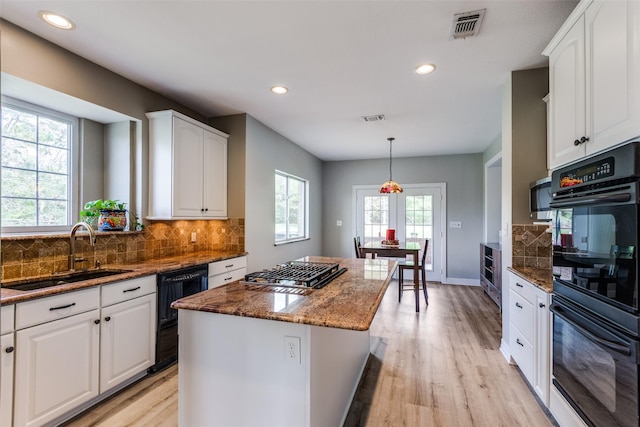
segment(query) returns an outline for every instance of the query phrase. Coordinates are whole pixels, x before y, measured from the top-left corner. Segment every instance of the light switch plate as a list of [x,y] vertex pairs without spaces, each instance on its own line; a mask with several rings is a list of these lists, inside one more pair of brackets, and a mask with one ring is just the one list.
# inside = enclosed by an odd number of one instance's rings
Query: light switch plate
[[452,228],[462,228],[462,222],[460,221],[450,221],[449,227]]

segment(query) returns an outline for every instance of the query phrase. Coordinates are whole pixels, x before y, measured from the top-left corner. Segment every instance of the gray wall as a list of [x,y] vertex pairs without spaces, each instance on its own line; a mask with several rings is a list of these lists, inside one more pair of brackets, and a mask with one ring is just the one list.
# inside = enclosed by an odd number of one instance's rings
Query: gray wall
[[[247,114],[246,127],[246,143],[245,248],[250,255],[248,259],[248,271],[254,271],[272,266],[279,263],[308,255],[322,255],[323,232],[321,224],[323,192],[323,165],[320,160]],[[275,201],[274,194],[276,169],[308,180],[310,197],[309,206],[310,236],[309,240],[274,246]]]
[[213,127],[229,134],[227,155],[228,159],[227,171],[228,181],[228,194],[227,198],[228,206],[228,217],[239,218],[245,217],[246,154],[246,132],[247,114],[240,114],[228,116],[218,117],[209,119],[209,124]]
[[[463,229],[447,228],[447,268],[446,277],[477,280],[479,276],[479,246],[483,233],[483,159],[482,154],[404,158],[393,158],[393,178],[401,184],[420,183],[446,183],[447,203],[447,227],[450,220],[462,221]],[[373,160],[325,162],[323,183],[324,193],[322,213],[324,234],[322,253],[327,256],[353,257],[353,227],[354,217],[352,195],[352,185],[379,185],[388,178],[388,159]],[[343,227],[335,226],[338,219],[343,221]]]
[[[135,165],[132,162],[132,141],[136,140],[132,137],[132,133],[135,129],[135,125],[131,121],[122,122],[105,125],[104,140],[104,188],[103,197],[127,202],[132,199],[133,191],[135,191],[134,182]],[[85,157],[89,154],[85,149]]]
[[511,204],[513,224],[529,224],[533,222],[529,213],[529,186],[531,182],[547,176],[547,152],[546,111],[547,106],[543,99],[548,92],[549,73],[548,67],[529,70],[517,71],[512,72],[512,99],[511,106],[512,134],[511,138],[512,150],[512,197]]
[[[79,122],[79,132],[81,140],[81,151],[79,160],[81,167],[81,173],[83,180],[79,183],[80,187],[80,206],[89,201],[103,198],[104,192],[104,175],[103,171],[104,167],[103,157],[104,145],[104,126],[88,119],[81,119]],[[99,156],[94,154],[99,152]]]

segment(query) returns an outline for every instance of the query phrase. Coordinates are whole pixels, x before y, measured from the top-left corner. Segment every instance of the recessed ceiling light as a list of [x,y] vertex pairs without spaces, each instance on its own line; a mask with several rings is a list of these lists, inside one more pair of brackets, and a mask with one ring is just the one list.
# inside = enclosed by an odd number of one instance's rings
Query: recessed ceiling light
[[417,74],[428,74],[434,71],[436,67],[432,64],[424,64],[417,66],[413,71]]
[[283,86],[273,86],[272,88],[271,86],[271,90],[274,94],[278,94],[280,95],[285,94],[289,91],[288,88],[287,88]]
[[53,26],[60,29],[71,30],[75,29],[75,24],[68,18],[64,16],[54,12],[46,11],[39,11],[38,14],[44,21]]

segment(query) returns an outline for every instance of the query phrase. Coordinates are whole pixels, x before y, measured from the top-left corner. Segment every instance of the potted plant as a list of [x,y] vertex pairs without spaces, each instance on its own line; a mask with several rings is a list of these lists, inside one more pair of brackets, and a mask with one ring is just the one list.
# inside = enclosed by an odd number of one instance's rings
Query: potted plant
[[125,229],[127,224],[127,216],[126,203],[117,200],[107,199],[99,199],[92,201],[86,202],[83,210],[80,211],[80,219],[86,222],[93,227],[101,231],[120,231]]

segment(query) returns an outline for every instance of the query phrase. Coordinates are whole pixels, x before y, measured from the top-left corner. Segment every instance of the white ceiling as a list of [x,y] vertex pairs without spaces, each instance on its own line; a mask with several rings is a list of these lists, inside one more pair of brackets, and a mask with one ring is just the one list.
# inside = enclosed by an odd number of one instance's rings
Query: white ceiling
[[[395,137],[393,157],[483,152],[501,133],[501,90],[511,71],[547,66],[548,60],[540,53],[578,2],[534,0],[490,1],[281,1],[97,0],[47,1],[0,0],[0,16],[54,43],[210,117],[245,112],[325,161],[388,157],[388,137]],[[454,14],[486,8],[485,16],[478,37],[454,41],[449,35]],[[56,30],[43,23],[36,12],[44,9],[64,14],[76,23],[75,31]],[[438,67],[432,75],[419,76],[412,71],[420,63],[433,63]],[[278,84],[287,86],[291,92],[280,97],[268,90]],[[384,114],[387,120],[365,123],[362,115]]]

